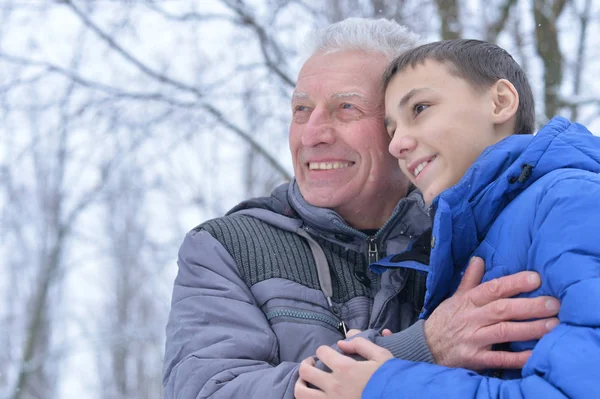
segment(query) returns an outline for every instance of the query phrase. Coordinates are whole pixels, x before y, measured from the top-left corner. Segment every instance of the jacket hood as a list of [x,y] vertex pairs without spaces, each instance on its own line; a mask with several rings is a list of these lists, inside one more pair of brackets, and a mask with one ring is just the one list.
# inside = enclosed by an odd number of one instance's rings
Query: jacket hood
[[288,183],[283,183],[274,189],[270,196],[266,197],[259,197],[246,200],[232,208],[226,215],[230,215],[243,210],[252,209],[261,209],[273,212],[288,217],[297,218],[298,216],[289,203],[287,195],[288,187]]

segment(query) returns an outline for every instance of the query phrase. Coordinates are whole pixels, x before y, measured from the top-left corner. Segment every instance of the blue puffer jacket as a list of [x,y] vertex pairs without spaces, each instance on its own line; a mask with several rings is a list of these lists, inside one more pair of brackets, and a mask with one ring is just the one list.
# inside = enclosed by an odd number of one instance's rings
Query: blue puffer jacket
[[387,258],[372,267],[378,270],[393,267],[428,268],[427,291],[422,317],[427,318],[438,304],[455,291],[470,257],[480,255],[486,262],[485,281],[525,270],[538,271],[542,278],[542,287],[524,297],[548,295],[559,298],[561,305],[559,316],[560,324],[538,342],[512,343],[512,350],[534,349],[531,357],[520,373],[506,373],[502,379],[485,376],[471,371],[394,359],[387,362],[373,375],[363,392],[363,398],[600,398],[600,137],[595,137],[584,127],[561,118],[555,118],[535,136],[527,135],[511,136],[484,151],[457,185],[445,191],[434,200],[435,214],[429,267],[412,263],[396,264]]

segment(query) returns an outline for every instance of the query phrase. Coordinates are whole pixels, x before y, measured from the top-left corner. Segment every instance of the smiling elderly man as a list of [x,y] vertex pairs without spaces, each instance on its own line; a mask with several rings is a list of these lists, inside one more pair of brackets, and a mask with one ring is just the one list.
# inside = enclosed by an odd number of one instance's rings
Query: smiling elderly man
[[[397,357],[417,361],[438,362],[460,366],[521,367],[527,357],[519,353],[490,352],[493,343],[516,340],[513,318],[518,312],[512,299],[502,299],[513,293],[537,289],[540,279],[526,272],[480,285],[472,284],[461,293],[443,302],[439,317],[415,323],[423,301],[424,276],[404,269],[387,272],[380,276],[371,274],[367,265],[383,256],[404,250],[412,240],[430,227],[430,219],[419,192],[411,190],[396,161],[388,152],[389,138],[383,124],[383,95],[380,88],[381,75],[391,60],[417,43],[415,35],[396,23],[384,20],[350,19],[332,25],[315,35],[314,51],[301,70],[292,99],[292,117],[289,139],[296,178],[276,189],[269,197],[246,200],[224,216],[201,224],[187,235],[180,251],[168,326],[163,384],[166,398],[292,398],[301,360],[314,355],[319,345],[331,345],[347,336],[347,329],[364,330],[361,335],[389,349]],[[491,318],[495,322],[482,339],[472,340],[473,332],[490,323],[490,312],[484,307],[505,309]],[[548,311],[531,302],[529,318],[551,317]],[[390,329],[393,334],[382,338],[383,329]],[[472,267],[483,269],[479,261]],[[477,302],[480,307],[465,306]],[[535,331],[540,337],[547,331]],[[491,306],[502,300],[502,306]]]

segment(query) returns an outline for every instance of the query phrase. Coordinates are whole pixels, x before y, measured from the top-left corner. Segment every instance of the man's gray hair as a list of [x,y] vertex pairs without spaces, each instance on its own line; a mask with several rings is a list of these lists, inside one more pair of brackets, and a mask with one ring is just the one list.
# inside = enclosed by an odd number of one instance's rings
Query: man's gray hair
[[421,44],[420,37],[414,32],[392,20],[359,18],[349,18],[317,30],[309,39],[308,48],[310,56],[318,52],[327,53],[348,50],[356,50],[384,54],[390,62],[403,53]]

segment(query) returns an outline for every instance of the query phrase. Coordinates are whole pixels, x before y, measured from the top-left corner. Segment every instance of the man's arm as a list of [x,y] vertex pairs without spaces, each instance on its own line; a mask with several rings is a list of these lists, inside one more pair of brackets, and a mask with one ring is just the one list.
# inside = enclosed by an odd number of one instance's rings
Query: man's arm
[[[441,304],[426,321],[420,321],[410,327],[411,345],[407,345],[402,332],[387,337],[379,336],[373,341],[378,345],[390,351],[394,357],[406,360],[427,362],[452,367],[459,367],[475,370],[490,368],[522,368],[530,356],[532,351],[518,352],[492,351],[493,344],[539,339],[559,323],[554,316],[558,313],[559,303],[555,298],[549,297],[527,298],[511,298],[519,294],[533,291],[539,288],[541,281],[539,276],[536,272],[525,271],[486,282],[481,285],[481,280],[485,271],[484,261],[480,258],[473,258],[466,270],[460,285],[455,294]],[[415,347],[429,346],[431,358],[425,358],[422,350],[415,354]],[[419,346],[414,342],[424,342]]]
[[456,293],[440,305],[427,321],[420,320],[408,329],[389,335],[381,336],[365,333],[359,335],[390,351],[395,358],[477,370],[488,368],[522,368],[532,351],[523,352],[493,351],[492,345],[501,343],[539,339],[559,323],[555,316],[558,312],[559,302],[551,297],[527,298],[510,298],[516,295],[538,289],[541,283],[539,275],[534,272],[522,272],[480,284],[485,270],[484,261],[480,258],[473,258]]
[[250,290],[239,275],[234,261],[221,244],[205,231],[189,232],[181,247],[178,262],[179,270],[175,282],[167,333],[163,383],[165,399],[220,398],[293,398],[293,384],[297,377],[298,363],[279,363],[278,354],[279,350],[277,338],[265,316],[257,304]]

